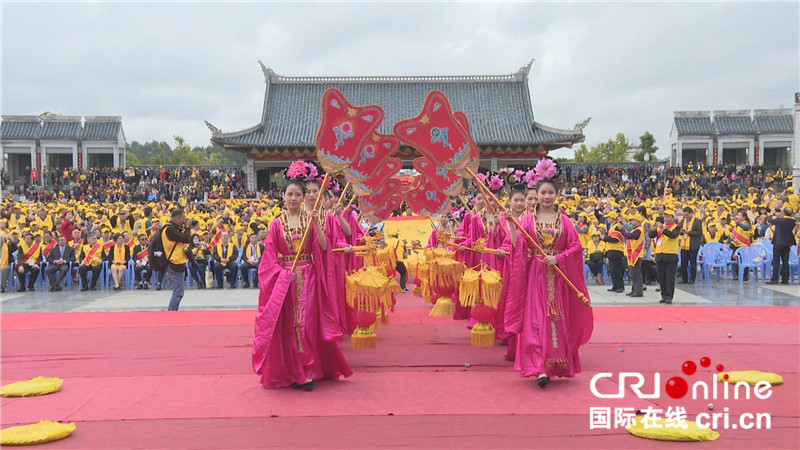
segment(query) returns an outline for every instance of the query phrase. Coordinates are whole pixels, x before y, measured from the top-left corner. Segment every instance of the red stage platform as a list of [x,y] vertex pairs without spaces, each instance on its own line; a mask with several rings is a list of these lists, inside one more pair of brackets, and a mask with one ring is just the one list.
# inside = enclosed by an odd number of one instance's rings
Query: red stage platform
[[[2,314],[2,384],[42,375],[64,378],[62,392],[37,398],[2,398],[2,427],[45,420],[75,421],[78,429],[70,438],[46,445],[50,448],[238,448],[263,447],[368,448],[382,447],[485,448],[665,447],[683,445],[645,440],[631,436],[623,429],[590,429],[589,407],[686,407],[690,419],[707,410],[709,400],[637,399],[629,391],[625,399],[595,399],[589,387],[593,374],[612,371],[613,377],[599,382],[601,392],[616,392],[618,371],[643,372],[651,387],[652,373],[661,372],[661,381],[680,374],[682,362],[706,357],[730,370],[756,369],[781,373],[786,384],[772,388],[773,396],[766,400],[713,400],[715,413],[728,407],[732,423],[742,413],[771,412],[771,430],[721,429],[718,441],[692,444],[706,448],[800,448],[800,399],[798,374],[800,363],[800,307],[601,307],[595,309],[595,334],[581,354],[584,372],[572,380],[555,380],[543,391],[532,380],[520,378],[503,356],[504,347],[471,348],[466,323],[430,317],[419,299],[404,293],[389,326],[378,329],[378,350],[351,351],[346,341],[342,345],[355,374],[345,381],[319,383],[313,392],[262,389],[250,366],[254,311],[204,311]],[[710,380],[710,370],[702,368],[686,381]]]

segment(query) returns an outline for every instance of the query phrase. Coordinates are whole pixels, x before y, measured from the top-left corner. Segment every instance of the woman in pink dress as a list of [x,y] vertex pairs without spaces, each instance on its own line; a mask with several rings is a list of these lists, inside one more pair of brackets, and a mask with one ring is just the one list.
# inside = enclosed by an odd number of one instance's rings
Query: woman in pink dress
[[[511,243],[509,293],[505,307],[505,331],[517,334],[518,339],[515,360],[515,369],[524,377],[536,376],[538,385],[543,388],[548,384],[551,376],[572,377],[581,371],[579,347],[589,341],[593,327],[593,317],[591,309],[584,305],[562,277],[556,274],[553,266],[557,265],[588,299],[588,293],[583,276],[582,248],[576,231],[569,219],[555,204],[558,190],[558,170],[554,161],[547,159],[537,164],[538,186],[538,204],[533,213],[523,217],[521,225],[545,251],[543,256],[525,239],[509,219],[509,234]],[[531,253],[530,264],[526,261]],[[512,217],[509,211],[505,217]]]
[[[503,288],[500,303],[498,304],[493,325],[496,331],[496,339],[503,343],[507,343],[507,352],[505,356],[506,360],[514,360],[516,349],[516,334],[506,332],[504,319],[509,287],[511,265],[509,259],[505,257],[511,252],[511,246],[509,234],[509,222],[504,215],[502,219],[490,248],[494,248],[498,250],[495,260],[503,281]],[[525,204],[526,192],[523,184],[512,189],[509,194],[509,209],[511,216],[520,221],[525,213]]]
[[[339,310],[332,292],[333,275],[324,261],[330,254],[330,245],[321,229],[318,210],[307,212],[302,207],[306,187],[301,181],[290,178],[284,192],[285,208],[279,217],[272,221],[258,272],[260,290],[259,305],[256,315],[252,360],[254,371],[261,376],[261,383],[266,388],[294,387],[309,390],[313,389],[314,380],[326,378],[333,379],[350,376],[352,372],[338,346],[342,333]],[[309,221],[311,225],[305,247],[299,248],[303,233]],[[301,256],[293,274],[290,270],[298,250]]]

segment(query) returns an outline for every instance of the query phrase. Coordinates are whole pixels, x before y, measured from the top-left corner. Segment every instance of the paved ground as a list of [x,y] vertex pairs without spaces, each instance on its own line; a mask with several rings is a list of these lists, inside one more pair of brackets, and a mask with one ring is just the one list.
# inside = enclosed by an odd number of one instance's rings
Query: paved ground
[[[133,310],[165,310],[172,292],[167,287],[160,291],[126,290],[122,291],[102,290],[91,292],[79,292],[76,288],[55,293],[38,291],[21,293],[9,292],[2,294],[0,301],[0,313],[29,312],[108,311]],[[674,303],[681,305],[736,305],[740,306],[761,305],[800,306],[800,285],[767,285],[762,283],[729,281],[690,285],[678,285]],[[241,289],[200,290],[188,288],[181,305],[182,309],[253,309],[257,306],[258,289]],[[633,299],[621,294],[613,294],[607,291],[607,286],[598,286],[589,281],[590,300],[597,306],[636,306],[657,304],[660,297],[652,285],[644,293],[644,297]]]

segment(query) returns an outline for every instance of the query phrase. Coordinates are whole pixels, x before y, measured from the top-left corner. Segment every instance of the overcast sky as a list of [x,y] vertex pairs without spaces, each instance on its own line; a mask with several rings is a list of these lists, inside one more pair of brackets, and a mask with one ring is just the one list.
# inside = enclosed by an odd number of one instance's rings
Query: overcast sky
[[[265,86],[258,59],[281,75],[379,75],[508,74],[535,59],[530,79],[535,119],[547,125],[568,129],[591,115],[592,121],[585,130],[587,145],[611,139],[619,131],[636,140],[645,130],[654,133],[662,156],[667,156],[669,133],[674,110],[792,108],[794,92],[800,90],[800,7],[797,1],[778,3],[200,3],[14,3],[2,1],[2,114],[39,114],[45,110],[66,115],[122,115],[127,141],[171,140],[174,134],[182,135],[193,145],[208,145],[210,136],[205,119],[227,132],[247,128],[259,122]],[[572,156],[572,150],[559,150],[554,156]]]

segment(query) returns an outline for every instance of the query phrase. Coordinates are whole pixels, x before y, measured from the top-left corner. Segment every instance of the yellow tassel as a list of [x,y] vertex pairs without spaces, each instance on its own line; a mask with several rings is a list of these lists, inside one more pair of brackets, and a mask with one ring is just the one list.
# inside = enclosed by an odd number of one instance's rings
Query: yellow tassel
[[472,307],[478,299],[480,282],[480,273],[472,269],[467,269],[463,274],[460,281],[459,292],[459,300],[463,307]]
[[481,298],[484,304],[495,309],[499,304],[502,293],[502,279],[499,272],[491,269],[487,269],[482,271],[481,276],[481,285],[480,289],[481,293]]
[[375,333],[369,328],[362,328],[360,327],[355,329],[350,339],[350,347],[355,350],[366,349],[375,349],[377,346],[377,338]]
[[452,298],[448,297],[440,297],[436,302],[433,307],[428,316],[439,317],[443,317],[452,316],[455,311],[455,304]]
[[493,346],[495,342],[495,329],[488,323],[478,323],[471,329],[471,345],[477,347],[484,347]]

